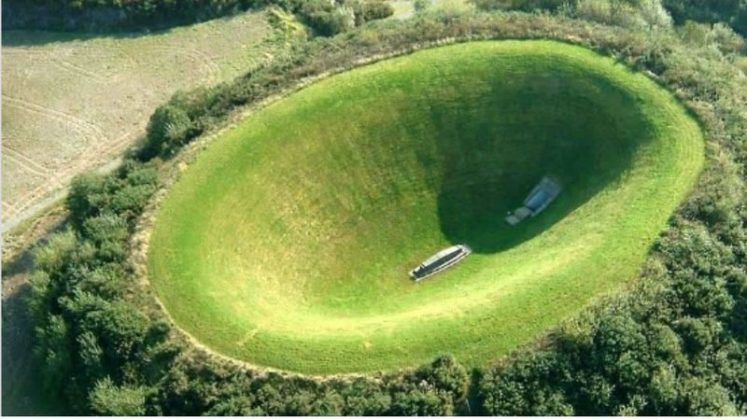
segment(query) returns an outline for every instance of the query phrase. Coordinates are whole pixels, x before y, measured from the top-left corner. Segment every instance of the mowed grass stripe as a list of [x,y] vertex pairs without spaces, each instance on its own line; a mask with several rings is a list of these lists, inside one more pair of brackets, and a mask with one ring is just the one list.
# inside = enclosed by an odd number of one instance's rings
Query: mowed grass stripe
[[[313,374],[364,372],[413,366],[447,351],[471,366],[481,365],[530,340],[575,313],[599,294],[613,292],[634,277],[657,234],[663,229],[670,214],[691,189],[703,163],[703,140],[698,125],[672,96],[649,79],[589,50],[551,41],[473,42],[428,50],[374,64],[323,80],[257,113],[211,145],[181,177],[160,208],[150,245],[149,270],[152,284],[176,323],[215,351],[259,365]],[[546,173],[560,178],[565,191],[544,213],[512,229],[502,222],[506,211],[517,206],[532,187]],[[468,243],[476,252],[456,267],[416,285],[408,279],[406,271],[436,251],[453,243]]]

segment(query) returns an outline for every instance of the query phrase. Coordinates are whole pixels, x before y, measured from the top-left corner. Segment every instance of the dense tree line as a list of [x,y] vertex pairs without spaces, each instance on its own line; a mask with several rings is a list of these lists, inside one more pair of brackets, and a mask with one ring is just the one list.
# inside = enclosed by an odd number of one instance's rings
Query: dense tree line
[[732,228],[742,244],[717,239],[699,223],[679,218],[676,222],[679,231],[662,238],[657,245],[657,260],[647,267],[646,280],[655,283],[647,284],[625,301],[595,312],[582,322],[580,330],[567,329],[555,335],[553,348],[518,357],[506,364],[488,371],[480,387],[485,409],[490,414],[592,415],[602,413],[616,415],[744,415],[747,410],[747,362],[747,275],[745,271],[744,226]]
[[53,236],[48,244],[36,251],[35,270],[31,278],[32,294],[30,306],[36,325],[36,356],[41,362],[45,390],[51,393],[63,393],[75,412],[87,412],[90,408],[87,397],[89,393],[95,394],[97,400],[117,398],[122,409],[134,414],[140,413],[132,408],[145,397],[144,376],[161,360],[172,356],[164,340],[168,331],[168,324],[150,319],[125,298],[131,277],[125,265],[128,250],[127,241],[146,202],[156,190],[158,174],[153,165],[129,161],[112,175],[87,174],[74,179],[67,201],[71,216],[71,226],[67,231]]
[[683,22],[686,20],[691,20],[710,23],[723,22],[732,26],[735,30],[743,35],[747,35],[747,0],[663,0],[664,4],[677,22]]
[[360,377],[325,381],[297,376],[286,376],[274,373],[258,374],[248,371],[240,371],[229,365],[221,366],[214,362],[202,363],[191,360],[177,366],[170,371],[161,390],[159,407],[165,407],[163,414],[260,415],[450,415],[466,412],[469,377],[465,369],[448,356],[440,356],[431,363],[408,373],[374,378]]
[[521,10],[527,11],[538,10],[549,10],[596,21],[629,27],[639,27],[646,24],[661,25],[671,18],[678,24],[684,24],[687,20],[706,23],[723,23],[729,25],[740,34],[747,35],[747,0],[471,0],[480,8],[489,10],[496,9]]
[[4,29],[35,29],[98,32],[138,29],[156,29],[206,20],[263,5],[266,0],[143,0],[133,1],[111,0],[7,0],[2,3],[3,25]]
[[392,6],[383,0],[140,0],[134,1],[112,0],[7,0],[2,2],[3,26],[7,29],[34,29],[81,30],[99,32],[142,29],[156,29],[202,21],[239,12],[248,9],[275,5],[295,14],[318,35],[328,36],[343,32],[368,21],[390,16],[393,12]]
[[[45,372],[45,388],[50,392],[63,393],[76,413],[119,414],[498,414],[745,414],[747,410],[747,207],[744,177],[747,160],[747,80],[734,66],[734,37],[715,36],[725,28],[699,27],[706,35],[696,43],[688,32],[670,30],[641,32],[557,16],[514,13],[424,14],[409,22],[387,22],[374,26],[365,26],[333,38],[319,38],[266,66],[224,85],[179,93],[152,115],[145,140],[119,170],[109,175],[83,175],[74,180],[67,202],[71,221],[69,230],[54,236],[37,251],[31,305],[36,322],[36,355]],[[448,355],[422,367],[398,373],[325,380],[257,371],[216,359],[189,345],[149,302],[127,257],[138,218],[159,185],[158,168],[188,143],[220,124],[236,109],[293,88],[305,77],[351,68],[367,58],[405,52],[444,40],[501,39],[506,38],[553,38],[581,44],[613,56],[652,77],[675,92],[699,118],[709,140],[707,166],[694,192],[675,214],[632,290],[609,298],[551,334],[543,347],[522,349],[489,369],[468,372]]]

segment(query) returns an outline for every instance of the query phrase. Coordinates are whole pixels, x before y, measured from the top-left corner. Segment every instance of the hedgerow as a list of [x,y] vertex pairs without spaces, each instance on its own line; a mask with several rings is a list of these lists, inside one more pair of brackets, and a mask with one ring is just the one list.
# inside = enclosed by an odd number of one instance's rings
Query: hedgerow
[[390,16],[393,12],[392,5],[381,0],[159,0],[122,1],[118,0],[7,0],[2,3],[3,25],[5,29],[35,29],[98,32],[112,32],[128,30],[151,30],[192,23],[230,15],[253,8],[277,5],[299,16],[316,34],[328,36],[343,32],[370,21]]
[[[75,179],[68,200],[70,227],[37,250],[31,304],[36,325],[36,353],[43,368],[47,392],[62,393],[76,414],[299,414],[429,415],[465,414],[745,414],[747,407],[747,212],[743,166],[747,160],[747,79],[733,64],[734,54],[714,43],[693,45],[671,30],[640,32],[545,14],[506,13],[426,14],[407,22],[384,22],[365,26],[333,38],[315,39],[270,65],[214,88],[177,94],[154,114],[147,139],[117,172],[109,175],[83,175]],[[672,218],[631,290],[600,302],[548,335],[542,344],[522,349],[484,369],[468,372],[448,355],[420,368],[387,374],[326,379],[268,372],[227,361],[192,346],[152,304],[152,297],[144,290],[127,256],[140,214],[159,186],[156,170],[193,140],[225,123],[234,110],[293,89],[305,78],[349,69],[363,62],[441,43],[507,38],[516,39],[553,38],[582,45],[613,56],[650,76],[675,93],[699,119],[708,139],[707,166],[695,191]]]

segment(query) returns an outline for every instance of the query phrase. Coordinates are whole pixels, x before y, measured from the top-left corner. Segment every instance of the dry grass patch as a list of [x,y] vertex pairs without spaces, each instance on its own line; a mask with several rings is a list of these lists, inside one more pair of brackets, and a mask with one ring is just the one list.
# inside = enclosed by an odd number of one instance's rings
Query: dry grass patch
[[2,163],[3,169],[2,199],[4,232],[35,210],[45,206],[74,175],[100,166],[112,160],[142,135],[150,114],[176,91],[227,81],[271,58],[281,43],[273,41],[273,31],[263,10],[148,35],[131,35],[104,37],[44,32],[12,31],[3,33],[2,107],[3,143]]

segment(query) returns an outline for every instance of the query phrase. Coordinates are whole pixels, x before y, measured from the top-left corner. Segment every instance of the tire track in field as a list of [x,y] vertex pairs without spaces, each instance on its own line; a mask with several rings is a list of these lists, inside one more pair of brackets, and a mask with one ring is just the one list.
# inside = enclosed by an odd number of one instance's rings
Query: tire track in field
[[8,105],[15,106],[26,111],[38,114],[78,128],[79,133],[85,135],[86,133],[94,136],[93,139],[97,136],[104,137],[102,129],[96,125],[73,115],[59,111],[21,99],[2,94],[2,98],[5,105],[6,101]]
[[[92,161],[105,159],[115,154],[124,150],[132,137],[136,137],[141,130],[133,130],[122,135],[116,139],[110,142],[104,142],[78,156],[71,165],[67,165],[65,170],[55,173],[53,178],[46,179],[47,182],[43,183],[22,195],[17,201],[14,206],[15,209],[5,218],[7,219],[33,206],[36,198],[47,193],[53,192],[66,186],[69,181],[77,174],[89,168]],[[48,177],[47,173],[44,177]]]
[[96,53],[96,47],[87,46],[80,49],[82,59],[101,61],[113,63],[117,60],[125,61],[126,65],[118,65],[115,70],[110,73],[103,73],[94,71],[82,66],[78,65],[67,59],[56,56],[60,54],[55,50],[45,53],[52,63],[67,68],[69,71],[94,78],[97,83],[110,83],[114,80],[118,79],[123,73],[123,69],[130,70],[138,67],[142,64],[137,60],[120,45],[116,44],[107,49],[109,54]]
[[[105,138],[102,130],[94,124],[69,114],[6,95],[2,95],[3,103],[39,115],[58,121],[79,133],[90,147],[86,147],[88,150],[79,155],[75,160],[88,159],[92,155],[97,156],[102,148],[96,140]],[[81,169],[79,165],[68,165],[63,171],[55,173],[51,178],[49,173],[44,174],[45,182],[23,194],[14,201],[15,210],[11,214],[16,214],[31,206],[33,201],[42,193],[55,190],[70,178],[68,174]]]
[[[2,145],[8,152],[7,156],[25,170],[44,178],[43,182],[32,189],[27,191],[11,203],[3,199],[6,210],[3,219],[8,219],[34,205],[38,197],[64,187],[74,175],[89,168],[91,161],[98,161],[112,154],[123,150],[126,145],[139,130],[134,130],[126,133],[112,141],[100,141],[106,138],[101,128],[95,124],[70,114],[15,97],[8,95],[2,95],[3,101],[8,105],[57,121],[79,133],[89,146],[62,170],[50,177],[50,170],[40,165],[31,159],[6,145]],[[52,53],[24,49],[2,51],[11,55],[26,56],[30,55],[47,60],[52,64],[72,73],[84,76],[96,83],[107,82],[106,78],[100,74],[86,70],[63,59],[55,57]],[[123,52],[126,61],[134,64],[138,64],[130,55]]]
[[216,84],[220,81],[221,75],[221,70],[220,66],[216,63],[215,59],[203,51],[198,49],[194,49],[190,51],[192,51],[196,56],[201,58],[203,63],[209,67],[210,77],[209,84]]
[[83,76],[92,81],[100,84],[108,82],[108,77],[96,72],[84,68],[62,58],[58,57],[52,52],[35,51],[26,49],[19,50],[15,49],[11,50],[3,51],[3,55],[7,54],[24,57],[34,56],[34,58],[41,58],[63,70],[75,75]]
[[25,100],[2,94],[3,101],[8,105],[55,120],[71,128],[82,136],[88,145],[82,152],[60,172],[55,172],[54,177],[50,177],[48,171],[42,175],[36,171],[30,171],[45,178],[45,182],[21,195],[13,204],[14,209],[8,211],[12,215],[17,214],[32,206],[38,197],[63,187],[76,174],[89,168],[92,161],[99,161],[111,154],[123,150],[126,145],[141,129],[130,131],[111,141],[100,141],[106,138],[101,128],[90,122],[67,113],[48,108]]
[[5,142],[13,139],[5,138],[2,145],[3,154],[13,161],[18,165],[28,171],[41,176],[47,177],[49,174],[49,169],[38,163],[10,146]]
[[[12,97],[8,95],[2,95],[3,105],[13,107],[57,121],[77,132],[84,140],[88,144],[95,145],[97,138],[104,138],[103,133],[100,128],[86,121],[66,113],[35,104],[25,100]],[[30,206],[32,201],[42,192],[58,188],[61,178],[67,170],[56,173],[50,177],[49,173],[44,175],[44,182],[16,198],[13,203],[14,210],[8,212],[12,215],[19,213]],[[6,198],[2,201],[7,203]],[[11,217],[7,215],[6,220]]]
[[18,47],[10,47],[2,49],[2,55],[16,55],[24,57],[30,56],[34,56],[45,55],[46,53],[42,51],[30,48]]
[[3,221],[7,220],[11,220],[16,215],[20,213],[13,205],[4,201],[1,203],[2,207],[0,207],[2,212],[1,216]]
[[178,47],[151,45],[146,49],[155,53],[153,54],[163,53],[168,54],[172,54],[176,57],[183,56],[201,65],[205,69],[207,70],[207,77],[202,83],[212,85],[220,81],[220,76],[221,72],[220,67],[212,58],[205,53],[196,49],[178,49]]
[[9,210],[14,210],[15,208],[16,207],[11,204],[6,202],[2,202],[2,208],[4,213]]
[[[144,133],[144,127],[129,131],[110,141],[100,127],[95,124],[70,114],[7,95],[2,95],[3,101],[9,105],[58,121],[81,135],[88,145],[70,162],[59,171],[48,169],[29,159],[22,162],[29,164],[33,163],[38,166],[23,169],[35,169],[34,174],[41,176],[40,169],[44,168],[44,180],[40,185],[25,193],[11,204],[3,199],[4,209],[14,216],[19,215],[37,204],[38,198],[53,192],[65,188],[74,175],[107,161],[126,149],[131,142]],[[139,51],[139,55],[133,55],[120,45],[113,45],[110,50],[112,55],[122,59],[134,69],[143,67],[152,60],[141,61],[150,54],[153,60],[158,60],[167,65],[171,65],[175,62],[184,61],[183,67],[194,66],[203,74],[200,84],[214,85],[221,81],[222,71],[216,59],[204,51],[197,48],[182,48],[178,45],[146,45]],[[65,50],[40,51],[34,47],[13,47],[2,51],[11,55],[44,60],[65,71],[82,76],[96,84],[111,83],[118,80],[121,72],[115,72],[109,75],[87,69],[60,56]],[[138,94],[150,97],[158,96],[146,89]],[[4,214],[2,219],[9,220],[11,215]],[[23,158],[14,159],[15,163]]]
[[75,51],[79,51],[83,53],[82,55],[83,59],[87,59],[86,49],[73,46],[74,47],[67,48],[63,46],[53,46],[53,47],[45,51],[45,56],[49,61],[51,63],[73,74],[77,74],[85,77],[93,82],[100,83],[106,83],[110,77],[76,64],[67,59]]
[[[112,48],[113,54],[117,57],[123,59],[129,67],[124,67],[124,71],[121,67],[117,72],[113,73],[110,82],[121,82],[123,78],[127,78],[129,73],[141,71],[144,64],[137,59],[137,57],[129,53],[126,48],[119,44],[115,44]],[[156,95],[148,89],[142,89],[138,94],[151,98],[152,98]]]
[[108,82],[109,78],[98,73],[86,69],[61,58],[54,57],[52,54],[46,54],[49,61],[55,65],[74,74],[82,75],[88,78],[92,81],[101,84]]

